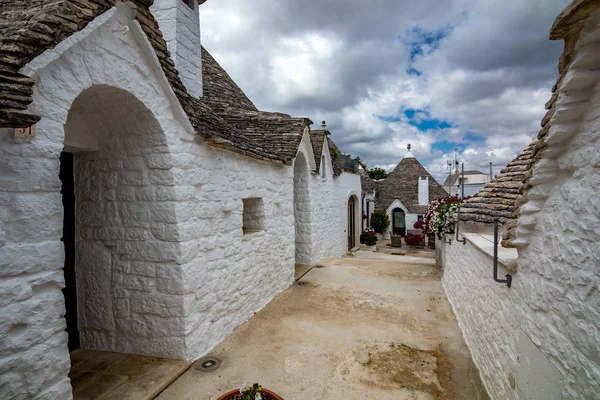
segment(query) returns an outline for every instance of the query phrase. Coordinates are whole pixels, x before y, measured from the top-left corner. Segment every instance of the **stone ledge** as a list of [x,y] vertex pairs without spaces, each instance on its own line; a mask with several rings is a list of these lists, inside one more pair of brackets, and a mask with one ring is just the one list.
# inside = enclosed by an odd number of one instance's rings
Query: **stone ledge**
[[[482,252],[493,258],[494,247],[493,242],[494,241],[493,234],[485,234],[464,232],[459,234],[468,240],[467,241]],[[517,269],[517,260],[518,254],[516,248],[505,248],[500,245],[498,247],[498,263],[505,267],[510,272],[514,273]]]

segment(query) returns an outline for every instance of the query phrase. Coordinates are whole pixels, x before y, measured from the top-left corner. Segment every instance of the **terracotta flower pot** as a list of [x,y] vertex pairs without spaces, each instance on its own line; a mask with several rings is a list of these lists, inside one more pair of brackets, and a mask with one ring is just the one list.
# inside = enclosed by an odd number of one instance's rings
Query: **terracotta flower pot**
[[[235,389],[226,393],[218,398],[218,400],[236,400],[241,398],[240,391],[239,389]],[[285,400],[278,395],[267,389],[263,388],[261,391],[261,395],[263,400]]]

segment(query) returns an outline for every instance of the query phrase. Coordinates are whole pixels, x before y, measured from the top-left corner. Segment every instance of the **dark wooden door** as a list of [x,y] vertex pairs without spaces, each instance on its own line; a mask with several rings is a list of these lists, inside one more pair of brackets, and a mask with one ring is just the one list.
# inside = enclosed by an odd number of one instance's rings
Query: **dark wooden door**
[[75,202],[74,179],[74,157],[72,153],[62,152],[60,158],[60,166],[59,177],[62,184],[61,191],[64,210],[63,233],[62,241],[64,246],[65,256],[64,268],[65,286],[63,293],[65,300],[66,312],[65,316],[67,327],[69,352],[80,347],[79,334],[77,324],[77,295],[75,273]]
[[350,250],[356,246],[355,237],[356,207],[356,202],[354,196],[351,196],[348,202],[348,226],[347,230],[348,234],[348,250]]
[[393,233],[397,235],[406,236],[406,229],[405,214],[404,210],[399,208],[395,208],[392,213],[392,221]]

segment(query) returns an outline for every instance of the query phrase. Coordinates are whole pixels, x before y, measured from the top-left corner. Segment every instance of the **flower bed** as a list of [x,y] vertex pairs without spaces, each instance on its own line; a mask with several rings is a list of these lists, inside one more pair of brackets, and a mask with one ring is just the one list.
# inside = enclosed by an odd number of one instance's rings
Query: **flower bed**
[[424,236],[418,234],[408,233],[407,234],[404,239],[406,244],[410,246],[424,246]]

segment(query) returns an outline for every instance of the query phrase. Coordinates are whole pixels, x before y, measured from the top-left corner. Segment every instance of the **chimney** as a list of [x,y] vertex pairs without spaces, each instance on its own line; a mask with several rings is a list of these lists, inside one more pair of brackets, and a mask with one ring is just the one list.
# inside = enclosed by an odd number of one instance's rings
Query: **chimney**
[[429,184],[428,177],[426,176],[421,177],[421,175],[418,180],[418,201],[419,205],[428,205],[429,201]]
[[202,60],[199,15],[199,4],[203,4],[207,0],[155,0],[150,10],[158,22],[159,26],[183,84],[191,96],[198,98],[202,97]]
[[324,131],[326,128],[326,121],[324,120],[323,119],[322,124],[321,126]]

